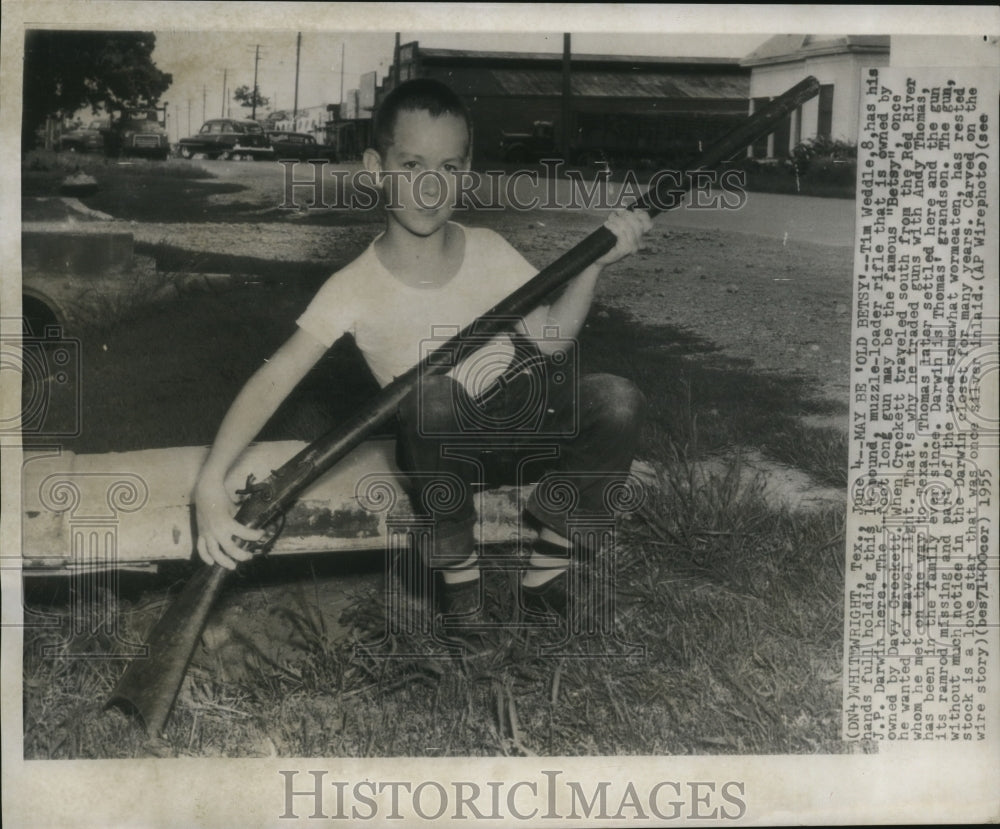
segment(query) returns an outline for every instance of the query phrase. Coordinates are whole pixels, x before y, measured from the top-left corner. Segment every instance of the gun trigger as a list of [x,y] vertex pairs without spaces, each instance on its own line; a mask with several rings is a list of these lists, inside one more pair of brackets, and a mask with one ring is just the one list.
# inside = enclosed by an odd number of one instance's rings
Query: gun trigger
[[266,555],[284,528],[285,524],[285,516],[282,512],[273,520],[261,528],[265,533],[264,537],[258,541],[249,543],[248,547],[255,556],[262,555]]

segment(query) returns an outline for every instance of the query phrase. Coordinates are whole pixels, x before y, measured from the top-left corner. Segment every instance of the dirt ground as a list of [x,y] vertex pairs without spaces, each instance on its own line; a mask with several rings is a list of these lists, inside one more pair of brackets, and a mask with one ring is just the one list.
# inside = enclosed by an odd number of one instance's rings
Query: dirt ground
[[[683,229],[672,226],[669,215],[658,219],[641,253],[609,269],[599,285],[597,301],[628,313],[642,323],[675,325],[717,346],[725,355],[747,361],[756,370],[798,375],[816,382],[819,396],[845,404],[844,429],[849,376],[852,250],[842,247],[712,230]],[[45,210],[47,219],[71,215],[74,230],[126,229],[133,234],[139,246],[173,245],[195,254],[239,256],[271,261],[328,263],[331,272],[360,253],[382,227],[376,214],[364,217],[267,211],[269,221],[246,221],[246,201],[240,203],[243,221],[183,223],[101,221],[76,209]],[[595,228],[595,218],[579,211],[457,214],[458,222],[495,228],[538,267],[542,267]],[[26,210],[24,227],[31,230],[42,211],[38,205]],[[812,265],[807,270],[801,267],[802,254]]]

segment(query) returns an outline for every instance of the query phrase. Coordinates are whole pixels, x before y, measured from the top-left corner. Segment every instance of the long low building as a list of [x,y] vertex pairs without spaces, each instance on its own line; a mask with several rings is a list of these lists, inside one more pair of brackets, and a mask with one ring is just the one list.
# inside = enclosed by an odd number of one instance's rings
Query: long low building
[[602,157],[611,160],[676,162],[689,157],[809,74],[820,80],[820,94],[782,121],[771,135],[762,137],[746,152],[751,158],[785,159],[801,141],[821,137],[854,143],[861,74],[864,68],[889,64],[890,38],[883,35],[774,35],[743,58],[660,57],[572,54],[567,65],[562,54],[422,48],[416,41],[401,45],[384,81],[377,87],[374,71],[363,77],[361,89],[349,91],[332,126],[343,157],[358,157],[370,140],[372,111],[397,83],[419,77],[437,78],[455,89],[469,106],[474,118],[474,158],[480,163],[498,160],[519,161],[561,155],[564,149],[575,162]]
[[[609,156],[662,160],[696,154],[700,144],[716,138],[746,115],[750,89],[750,71],[734,58],[677,58],[572,54],[568,72],[564,73],[563,55],[552,53],[524,53],[422,48],[417,41],[399,46],[398,59],[376,97],[380,100],[396,83],[419,77],[436,78],[448,84],[468,103],[474,118],[474,157],[481,161],[508,157],[502,148],[504,133],[530,136],[538,147],[548,140],[556,149],[562,146],[564,124],[568,118],[570,149],[576,155],[603,148]],[[568,106],[563,96],[567,74],[569,82]]]

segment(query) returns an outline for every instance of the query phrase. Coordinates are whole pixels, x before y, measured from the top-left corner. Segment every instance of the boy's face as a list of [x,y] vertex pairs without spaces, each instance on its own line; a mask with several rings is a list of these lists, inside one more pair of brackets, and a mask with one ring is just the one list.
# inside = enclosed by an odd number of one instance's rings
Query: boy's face
[[374,152],[371,161],[383,175],[382,184],[390,219],[416,235],[429,236],[445,225],[451,216],[455,206],[456,185],[455,174],[469,168],[469,137],[465,119],[447,113],[436,117],[423,110],[405,110],[398,113],[394,127],[392,143],[380,159]]

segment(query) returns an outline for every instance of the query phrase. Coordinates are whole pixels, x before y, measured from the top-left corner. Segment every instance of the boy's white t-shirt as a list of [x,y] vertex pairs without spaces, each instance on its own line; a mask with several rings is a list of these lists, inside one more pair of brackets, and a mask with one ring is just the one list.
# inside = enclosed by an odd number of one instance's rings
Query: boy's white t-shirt
[[[465,327],[538,273],[504,238],[490,229],[459,226],[465,234],[465,249],[462,265],[454,277],[441,287],[422,288],[410,287],[393,276],[381,263],[372,244],[359,257],[328,279],[296,323],[328,348],[345,333],[351,334],[379,384],[383,387],[415,365],[434,348]],[[508,366],[514,353],[508,337],[500,335],[483,344],[489,348],[466,357],[452,373],[473,395],[483,392]]]

